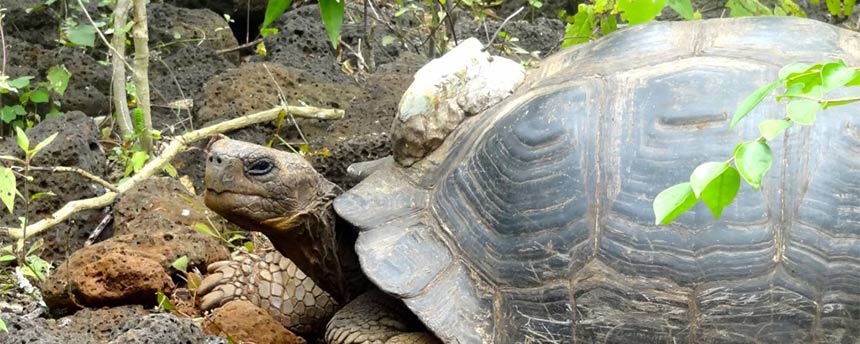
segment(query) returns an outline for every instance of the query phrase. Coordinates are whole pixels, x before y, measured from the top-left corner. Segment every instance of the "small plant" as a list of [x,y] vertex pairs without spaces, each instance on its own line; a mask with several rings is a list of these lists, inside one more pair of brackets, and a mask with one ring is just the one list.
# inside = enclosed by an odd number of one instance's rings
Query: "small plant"
[[[320,10],[321,18],[326,28],[331,43],[333,48],[337,48],[337,45],[344,16],[345,0],[319,0],[318,5]],[[260,35],[264,37],[278,33],[277,29],[269,26],[287,10],[292,3],[292,0],[269,0],[267,6],[263,22],[260,31]],[[257,50],[261,55],[265,55],[265,46],[262,42],[257,45]]]
[[[54,96],[62,96],[67,88],[71,74],[62,64],[51,67],[48,71],[45,81],[33,83],[34,76],[23,76],[11,80],[5,75],[0,75],[0,94],[17,95],[17,103],[3,105],[0,109],[0,120],[12,128],[29,128],[45,118],[55,117],[63,113],[59,110],[61,103]],[[44,118],[39,114],[44,112]]]
[[836,90],[860,86],[860,69],[847,66],[841,61],[811,65],[800,63],[793,63],[782,68],[778,74],[778,79],[759,88],[745,99],[737,108],[730,123],[730,129],[744,118],[762,101],[780,87],[781,91],[776,96],[776,101],[787,100],[785,118],[765,120],[759,124],[760,137],[738,144],[730,158],[724,161],[707,162],[700,165],[692,172],[689,182],[680,183],[664,190],[657,195],[653,203],[653,209],[657,224],[669,224],[678,216],[690,209],[701,199],[709,209],[715,218],[719,218],[724,208],[732,203],[738,192],[741,178],[755,190],[760,189],[763,178],[772,165],[773,155],[767,141],[772,140],[794,125],[813,125],[818,112],[834,106],[841,106],[860,102],[860,96],[840,98],[830,98],[824,97]]
[[[9,161],[20,166],[0,167],[0,199],[10,213],[14,215],[15,196],[21,197],[24,205],[24,214],[19,219],[21,231],[26,231],[31,203],[39,198],[54,195],[49,192],[41,192],[30,195],[29,184],[33,181],[30,174],[32,159],[56,138],[57,132],[32,147],[26,133],[21,128],[16,127],[16,138],[19,146],[25,154],[24,160],[11,156],[0,156],[0,160]],[[0,250],[0,254],[13,252],[19,266],[26,267],[29,271],[25,273],[42,281],[50,268],[50,264],[33,254],[41,245],[34,245],[29,248],[25,248],[24,240],[19,240],[15,250],[5,248]],[[22,184],[20,192],[17,187],[17,180],[20,176]]]
[[501,42],[492,45],[501,53],[508,56],[517,56],[523,66],[528,67],[536,65],[540,59],[540,51],[527,51],[518,44],[519,38],[511,36],[510,34],[504,31],[499,31],[498,36],[502,39]]
[[[591,41],[615,31],[620,27],[626,25],[636,25],[653,21],[668,6],[682,18],[686,20],[692,20],[701,19],[702,14],[694,9],[690,0],[594,0],[593,4],[584,3],[579,5],[576,13],[570,17],[565,11],[558,15],[567,22],[565,37],[562,48]],[[730,11],[730,17],[770,15],[788,15],[802,17],[807,17],[804,11],[792,0],[780,0],[779,5],[772,10],[757,0],[730,0],[725,4]]]
[[[44,244],[42,239],[40,239],[28,247],[24,256],[26,263],[21,271],[22,274],[26,276],[42,282],[44,282],[50,273],[52,266],[50,262],[46,261],[36,253],[41,250]],[[13,248],[13,245],[8,245],[0,248],[0,263],[12,262],[17,260],[17,252],[23,251],[23,247],[20,247],[24,243],[19,241],[18,247]]]
[[[826,7],[831,15],[838,18],[845,18],[850,17],[856,4],[856,0],[825,0]],[[820,0],[811,0],[811,5],[820,5]]]

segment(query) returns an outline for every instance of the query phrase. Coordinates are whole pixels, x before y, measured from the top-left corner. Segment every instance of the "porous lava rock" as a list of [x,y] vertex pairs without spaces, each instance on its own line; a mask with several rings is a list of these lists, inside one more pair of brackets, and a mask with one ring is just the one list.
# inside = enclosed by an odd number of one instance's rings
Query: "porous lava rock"
[[[225,19],[218,14],[208,9],[193,9],[178,7],[164,3],[152,3],[147,6],[149,37],[150,44],[165,55],[189,45],[198,45],[215,50],[228,49],[238,46],[237,40]],[[239,63],[239,51],[224,54],[233,63]]]
[[[116,235],[108,240],[78,250],[51,275],[43,286],[45,301],[53,314],[67,314],[81,306],[96,307],[123,304],[154,305],[156,291],[169,292],[174,286],[170,276],[171,264],[182,256],[188,257],[188,269],[196,267],[203,268],[210,263],[228,259],[229,254],[226,248],[216,239],[195,231],[192,227],[198,223],[209,224],[207,217],[211,216],[198,198],[184,191],[179,183],[172,179],[164,177],[155,177],[143,182],[136,188],[127,192],[116,204]],[[212,223],[218,223],[217,217]]]
[[[69,112],[62,116],[46,119],[29,130],[27,135],[32,146],[57,132],[55,140],[33,158],[32,165],[45,167],[58,166],[76,167],[102,177],[105,170],[104,154],[98,142],[98,131],[91,118],[80,112]],[[65,173],[45,171],[32,171],[33,182],[28,185],[30,195],[49,192],[54,195],[41,197],[31,202],[29,220],[35,221],[46,217],[70,201],[99,195],[104,192],[104,187],[76,173]],[[61,260],[69,253],[81,247],[94,227],[100,222],[104,215],[100,210],[85,210],[73,214],[69,221],[65,221],[39,234],[36,238],[44,241],[44,251],[39,254],[44,259],[51,261]],[[14,216],[0,216],[0,225],[14,227],[19,227],[18,217],[24,216],[25,208],[23,201],[19,197],[16,202]],[[15,137],[0,142],[0,155],[10,155],[23,158],[23,153],[16,143]],[[19,178],[18,189],[22,190],[22,184]]]

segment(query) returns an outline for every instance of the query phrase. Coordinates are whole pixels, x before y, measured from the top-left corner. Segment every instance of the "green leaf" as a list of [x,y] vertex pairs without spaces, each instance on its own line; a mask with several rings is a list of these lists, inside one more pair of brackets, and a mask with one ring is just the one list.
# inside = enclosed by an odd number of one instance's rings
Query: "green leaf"
[[169,176],[173,178],[177,178],[178,172],[174,166],[169,163],[166,163],[162,168],[163,171]]
[[344,15],[344,0],[319,0],[319,6],[323,22],[325,25],[328,35],[334,49],[336,49]]
[[53,142],[53,140],[57,137],[58,133],[54,133],[37,144],[35,148],[31,151],[30,152],[31,156],[33,156],[37,154],[48,145]]
[[8,330],[6,325],[2,318],[0,318],[0,331],[7,332],[8,334]]
[[773,155],[769,146],[765,142],[753,141],[742,143],[735,153],[735,163],[740,174],[751,187],[756,190],[760,188],[762,180],[767,171],[771,168],[773,160]]
[[617,31],[617,20],[615,15],[610,15],[600,20],[600,24],[601,34],[605,36],[613,32]]
[[[792,0],[782,0],[781,5],[782,9],[789,15],[796,17],[806,18],[807,16],[806,12],[796,3]],[[848,1],[855,1],[853,0],[845,0]]]
[[216,235],[206,224],[197,222],[199,223],[194,224],[193,228],[200,233],[206,235],[216,238],[220,238],[220,236]]
[[279,32],[277,28],[263,28],[261,29],[260,30],[260,36],[264,38],[278,33]]
[[835,16],[839,16],[841,12],[841,0],[825,0],[825,3],[828,10],[831,15]]
[[573,22],[566,25],[565,33],[565,37],[562,44],[562,48],[563,48],[587,42],[592,39],[592,33],[594,29],[594,6],[585,4],[579,4],[577,13],[573,17]]
[[626,21],[631,25],[635,25],[652,21],[655,17],[661,13],[664,7],[666,7],[668,0],[618,0],[616,6],[621,14],[621,18]]
[[[738,172],[735,168],[724,163],[717,163],[726,165],[720,174],[715,176],[700,193],[700,198],[711,211],[715,219],[719,218],[724,208],[729,205],[733,201],[737,194],[740,186],[740,176]],[[695,179],[691,176],[691,180]]]
[[762,137],[763,137],[767,140],[772,140],[781,134],[783,131],[792,126],[792,121],[781,120],[768,120],[764,121],[759,124],[759,129]]
[[699,165],[692,173],[690,179],[690,183],[696,197],[701,199],[701,194],[713,180],[717,178],[724,173],[725,170],[729,168],[728,163],[722,162],[708,162]]
[[261,27],[268,27],[272,23],[279,17],[288,9],[292,2],[292,0],[269,0],[267,5],[263,23]]
[[45,197],[56,196],[56,194],[50,191],[46,191],[48,192],[39,192],[34,194],[30,196],[31,201],[34,201]]
[[157,308],[159,308],[165,311],[170,312],[174,310],[174,306],[173,305],[167,296],[161,291],[157,291]]
[[805,99],[796,99],[788,103],[787,108],[787,116],[794,122],[803,125],[811,125],[815,120],[817,111],[820,110],[821,106],[817,101]]
[[692,5],[691,0],[668,0],[668,5],[677,13],[686,20],[690,20],[694,19],[694,10]]
[[386,35],[382,37],[381,43],[383,47],[385,47],[390,45],[395,42],[395,38],[394,36]]
[[853,14],[853,9],[856,3],[856,0],[844,0],[843,7],[843,15],[847,17],[851,16],[852,12]]
[[837,62],[826,63],[822,68],[821,72],[823,91],[828,92],[844,86],[855,78],[858,73],[858,71],[848,67],[841,61]]
[[0,262],[7,262],[14,261],[17,259],[15,255],[3,255],[1,256],[0,257]]
[[129,20],[125,25],[117,30],[114,34],[117,35],[124,35],[130,31],[133,26],[135,22],[133,20]]
[[26,134],[20,127],[16,127],[15,129],[16,133],[16,139],[18,144],[22,151],[26,152],[30,152],[29,151],[30,144],[29,139]]
[[773,14],[769,8],[757,0],[730,0],[726,3],[726,7],[730,9],[730,17],[757,16],[768,16]]
[[63,95],[68,85],[69,80],[71,75],[64,65],[60,64],[52,67],[48,70],[47,78],[54,92],[60,95]]
[[17,193],[16,183],[16,179],[14,174],[11,168],[0,167],[0,199],[6,207],[11,214],[14,209],[14,200]]
[[655,224],[659,224],[668,225],[677,217],[691,208],[696,204],[697,199],[689,183],[681,183],[668,188],[659,193],[655,198],[653,202],[653,210],[656,219]]
[[45,114],[45,118],[52,118],[57,117],[63,114],[58,108],[52,108],[49,112]]
[[148,158],[147,152],[142,151],[135,151],[132,156],[131,160],[131,164],[132,170],[136,173],[140,171],[146,162]]
[[18,89],[23,88],[29,86],[30,82],[30,80],[34,78],[31,76],[24,76],[8,81],[7,85]]
[[174,260],[176,261],[172,262],[171,266],[177,270],[183,272],[187,272],[188,261],[188,257],[184,255]]
[[20,105],[9,106],[7,105],[0,108],[0,120],[6,123],[10,123],[16,119],[20,116],[24,115],[28,112]]
[[823,82],[821,70],[819,66],[824,67],[821,65],[817,65],[810,68],[808,71],[791,75],[785,80],[786,90],[785,95],[790,96],[796,96],[801,95],[806,97],[819,98],[823,95]]
[[[795,62],[797,63],[792,63],[781,68],[778,74],[780,81],[784,81],[791,76],[806,72],[814,66],[803,63]],[[820,67],[822,65],[816,65]]]
[[737,123],[746,116],[768,95],[779,85],[779,81],[774,81],[759,88],[747,97],[737,108],[730,123],[730,128],[734,128]]
[[32,92],[30,94],[29,100],[34,103],[47,103],[49,100],[49,93],[47,90],[43,89],[39,89]]
[[80,46],[93,47],[95,42],[96,33],[96,29],[92,25],[86,24],[82,24],[74,26],[67,28],[66,33],[68,40],[76,45]]

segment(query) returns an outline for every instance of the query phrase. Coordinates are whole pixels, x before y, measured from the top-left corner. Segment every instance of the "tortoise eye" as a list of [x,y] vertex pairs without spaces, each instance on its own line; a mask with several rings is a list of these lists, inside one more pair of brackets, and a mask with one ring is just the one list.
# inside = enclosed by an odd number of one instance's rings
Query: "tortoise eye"
[[270,172],[274,167],[274,163],[270,160],[266,159],[263,159],[253,162],[250,167],[246,171],[249,175],[254,176],[261,176],[266,174]]

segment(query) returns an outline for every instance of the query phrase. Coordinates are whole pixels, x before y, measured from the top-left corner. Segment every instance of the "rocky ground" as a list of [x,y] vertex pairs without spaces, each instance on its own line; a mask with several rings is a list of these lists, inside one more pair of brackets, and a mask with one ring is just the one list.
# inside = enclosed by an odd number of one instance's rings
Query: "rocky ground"
[[[266,0],[236,1],[156,0],[149,7],[150,46],[153,51],[150,74],[155,125],[166,137],[275,106],[282,96],[290,103],[346,110],[346,118],[337,121],[297,120],[276,128],[273,124],[256,125],[227,134],[232,137],[261,144],[273,139],[282,150],[307,145],[307,158],[331,180],[346,188],[355,184],[344,172],[348,164],[390,155],[389,130],[401,95],[411,82],[413,73],[429,59],[428,48],[408,39],[391,42],[390,37],[421,37],[421,25],[406,17],[392,17],[393,5],[378,6],[385,25],[373,21],[370,47],[360,44],[367,41],[364,23],[347,20],[342,30],[342,49],[332,50],[315,4],[298,2],[274,24],[280,32],[264,40],[268,53],[262,57],[250,49],[232,49],[257,35],[244,29],[260,25]],[[41,243],[35,254],[54,267],[44,282],[15,275],[15,266],[0,266],[0,313],[10,332],[0,332],[1,343],[181,343],[226,342],[225,336],[256,343],[302,343],[306,340],[289,333],[275,321],[247,302],[234,302],[205,318],[195,306],[193,283],[208,264],[227,258],[242,238],[236,229],[205,208],[196,189],[201,191],[205,142],[181,154],[171,163],[184,178],[155,177],[126,194],[108,209],[78,212],[71,219],[39,235],[33,242]],[[32,163],[37,166],[73,166],[115,182],[122,176],[123,167],[108,158],[114,154],[116,137],[95,124],[93,117],[109,115],[111,69],[104,62],[106,49],[100,42],[91,50],[57,45],[56,38],[63,18],[71,13],[59,3],[29,14],[26,10],[44,2],[39,0],[0,0],[5,11],[6,73],[13,78],[24,75],[43,77],[50,66],[63,63],[73,75],[61,103],[65,115],[44,120],[28,132],[32,143],[59,132],[56,142],[45,149]],[[525,20],[513,20],[505,28],[525,51],[554,52],[563,38],[564,24],[554,16],[559,9],[574,10],[576,1],[554,1],[543,10],[529,9]],[[31,219],[43,218],[69,201],[100,195],[105,188],[76,174],[36,171],[30,193],[50,191],[56,195],[36,200],[29,209]],[[485,28],[464,11],[455,12],[457,37],[484,36],[498,27],[500,20],[491,20]],[[175,308],[173,312],[153,312],[157,290],[167,294]],[[0,137],[0,155],[21,156],[14,139]],[[25,208],[20,201],[12,217],[3,211],[1,226],[17,226]],[[362,6],[350,6],[348,18],[362,19]],[[194,106],[177,110],[167,105],[190,99]],[[497,11],[500,17],[514,11],[513,0]],[[178,271],[173,262],[187,258],[187,271]],[[98,234],[93,231],[109,216],[113,221]],[[94,13],[106,13],[93,0],[87,9]],[[201,226],[220,233],[221,239],[200,232]],[[0,247],[14,243],[4,234],[0,234]],[[831,20],[807,4],[817,19]],[[721,11],[709,10],[706,16],[720,16]]]

